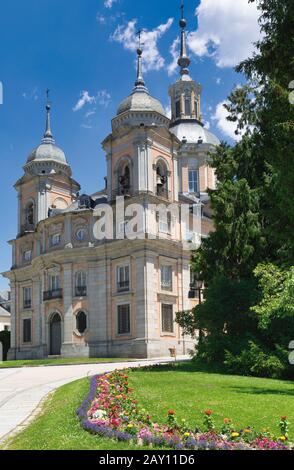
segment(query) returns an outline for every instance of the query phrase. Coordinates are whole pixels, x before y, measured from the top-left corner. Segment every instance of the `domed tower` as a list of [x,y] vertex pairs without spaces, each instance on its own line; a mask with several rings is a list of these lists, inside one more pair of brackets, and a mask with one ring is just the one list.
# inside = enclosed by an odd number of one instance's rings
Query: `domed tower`
[[118,108],[116,117],[112,120],[112,133],[106,138],[102,144],[107,154],[108,168],[107,172],[108,192],[108,200],[114,200],[117,195],[134,196],[143,193],[155,194],[157,190],[157,166],[160,156],[162,164],[161,175],[164,181],[162,194],[171,196],[174,185],[173,180],[171,135],[169,131],[170,121],[166,115],[162,104],[149,93],[144,80],[142,70],[142,54],[143,54],[140,41],[137,51],[137,74],[134,88],[131,94],[121,102]]
[[187,53],[187,36],[186,31],[187,23],[184,17],[184,3],[182,0],[182,15],[180,20],[181,36],[181,45],[180,56],[178,62],[180,69],[180,77],[169,89],[169,93],[171,100],[171,104],[172,114],[170,126],[170,132],[179,139],[181,143],[181,147],[178,154],[179,158],[179,191],[180,195],[194,199],[199,199],[202,193],[204,200],[207,200],[206,192],[208,188],[214,189],[215,185],[215,175],[213,170],[209,165],[210,162],[208,154],[216,146],[220,143],[217,137],[215,136],[204,127],[201,114],[201,97],[202,87],[192,79],[189,72],[190,60]]
[[18,195],[19,200],[18,223],[18,235],[20,236],[34,231],[38,223],[47,218],[51,208],[64,209],[73,202],[80,188],[79,184],[71,178],[72,173],[64,152],[56,144],[51,129],[51,104],[47,100],[46,109],[46,126],[44,135],[40,145],[31,152],[24,167],[24,175],[15,185]]

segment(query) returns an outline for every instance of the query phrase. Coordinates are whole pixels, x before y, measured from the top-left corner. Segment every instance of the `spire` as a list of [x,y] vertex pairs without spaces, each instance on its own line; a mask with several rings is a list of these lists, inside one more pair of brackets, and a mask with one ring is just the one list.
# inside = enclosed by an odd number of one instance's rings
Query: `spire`
[[178,61],[178,65],[180,66],[181,70],[181,75],[189,75],[189,70],[190,60],[188,56],[187,55],[187,44],[186,29],[187,23],[184,17],[184,0],[181,0],[181,7],[182,13],[181,18],[179,23],[181,30],[181,50],[180,57]]
[[143,76],[142,67],[142,56],[143,52],[142,48],[143,44],[141,42],[141,38],[143,30],[142,29],[138,31],[138,33],[139,43],[137,51],[137,76],[136,78],[134,92],[141,91],[148,92],[145,83]]
[[49,95],[50,91],[51,90],[47,89],[46,94],[47,98],[46,109],[46,127],[43,139],[42,138],[42,143],[53,144],[55,144],[55,141],[52,134],[51,127],[51,103],[49,100]]

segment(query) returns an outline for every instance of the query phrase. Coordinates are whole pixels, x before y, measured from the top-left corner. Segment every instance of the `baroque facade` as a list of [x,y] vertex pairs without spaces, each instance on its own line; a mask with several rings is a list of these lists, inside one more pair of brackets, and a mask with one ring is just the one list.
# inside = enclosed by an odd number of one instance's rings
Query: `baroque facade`
[[[136,82],[132,93],[119,105],[117,114],[112,121],[112,131],[102,143],[107,163],[107,184],[105,189],[92,195],[79,194],[80,186],[72,177],[71,169],[63,151],[56,146],[51,129],[51,106],[47,104],[46,130],[41,143],[29,156],[24,167],[24,174],[15,185],[19,201],[17,238],[10,242],[13,253],[13,268],[4,274],[11,282],[11,340],[10,359],[43,358],[49,355],[71,357],[159,357],[169,355],[169,349],[176,348],[177,354],[187,354],[194,346],[195,340],[184,336],[175,321],[176,312],[189,309],[197,303],[195,280],[190,276],[190,256],[189,241],[196,241],[209,235],[213,227],[207,189],[215,188],[216,180],[208,155],[220,141],[204,127],[201,118],[201,86],[190,77],[189,70],[190,61],[186,49],[186,22],[183,17],[180,22],[181,34],[180,77],[169,89],[172,113],[171,120],[167,117],[161,103],[150,95],[142,75],[142,49],[138,49]],[[141,235],[136,237],[129,236],[127,218],[121,220],[117,204],[123,199],[124,214],[134,215],[134,204],[141,209],[142,223],[137,231]],[[98,238],[96,232],[100,222],[99,215],[112,214],[114,226],[109,237]],[[178,215],[183,206],[188,207],[188,221],[197,223],[198,230],[191,231]],[[171,205],[180,211],[168,211],[166,219],[161,217],[157,208]]]

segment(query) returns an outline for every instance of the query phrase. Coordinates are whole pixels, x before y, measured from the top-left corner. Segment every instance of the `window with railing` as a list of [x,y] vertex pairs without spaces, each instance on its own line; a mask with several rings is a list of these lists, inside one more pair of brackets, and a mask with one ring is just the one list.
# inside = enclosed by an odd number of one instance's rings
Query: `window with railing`
[[31,294],[32,292],[30,287],[24,287],[23,290],[23,308],[26,309],[30,309],[32,304],[32,296]]
[[53,234],[50,238],[50,246],[52,247],[56,247],[60,245],[61,241],[61,234]]
[[126,266],[118,266],[117,269],[117,291],[120,292],[128,292],[130,289],[130,269],[129,265],[124,265]]
[[44,291],[43,299],[44,301],[54,299],[61,299],[63,295],[63,291],[60,287],[60,276],[56,274],[49,275],[49,280],[48,284],[49,290],[45,292]]
[[76,273],[75,278],[75,295],[79,297],[83,297],[87,296],[87,277],[85,272],[84,271],[80,271]]
[[164,265],[166,266],[161,266],[161,289],[167,291],[172,291],[172,266]]

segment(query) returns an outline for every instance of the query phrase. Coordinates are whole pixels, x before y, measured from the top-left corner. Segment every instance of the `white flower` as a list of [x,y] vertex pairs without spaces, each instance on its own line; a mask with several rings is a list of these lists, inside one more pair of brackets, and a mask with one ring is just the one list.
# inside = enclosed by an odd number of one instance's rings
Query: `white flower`
[[103,419],[107,417],[107,415],[106,411],[102,410],[97,410],[93,415],[93,419]]

